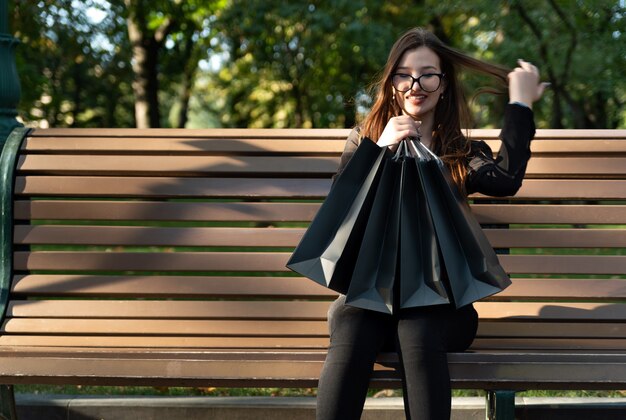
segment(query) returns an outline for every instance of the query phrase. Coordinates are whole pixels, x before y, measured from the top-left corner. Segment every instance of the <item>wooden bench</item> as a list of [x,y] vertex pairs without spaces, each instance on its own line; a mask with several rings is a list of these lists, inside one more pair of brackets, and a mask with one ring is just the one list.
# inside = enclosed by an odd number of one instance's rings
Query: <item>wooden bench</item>
[[[253,387],[315,387],[328,343],[326,312],[335,294],[305,278],[295,277],[284,265],[329,189],[348,131],[340,129],[229,130],[15,129],[2,153],[2,268],[0,352],[3,415],[14,415],[12,384],[52,384]],[[526,179],[517,197],[501,199],[472,196],[473,208],[495,249],[511,251],[500,259],[515,281],[506,291],[476,306],[481,316],[478,337],[469,352],[449,355],[453,387],[488,390],[488,418],[513,418],[514,391],[533,389],[626,389],[626,130],[538,130]],[[382,354],[371,387],[399,388],[395,354]],[[471,136],[487,140],[494,150],[499,149],[498,130],[474,130]]]

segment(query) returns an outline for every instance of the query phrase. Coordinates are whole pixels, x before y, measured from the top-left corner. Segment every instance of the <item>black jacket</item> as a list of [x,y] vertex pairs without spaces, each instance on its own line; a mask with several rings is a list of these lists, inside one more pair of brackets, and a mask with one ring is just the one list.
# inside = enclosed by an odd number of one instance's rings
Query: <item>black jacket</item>
[[[472,141],[470,152],[467,157],[467,169],[466,190],[468,194],[476,192],[492,196],[510,196],[515,194],[521,186],[525,174],[527,163],[530,158],[530,143],[535,133],[535,128],[532,109],[524,106],[515,104],[508,104],[505,110],[504,123],[499,137],[502,141],[502,145],[495,160],[489,146],[483,141]],[[333,176],[333,180],[341,173],[354,153],[360,142],[361,137],[355,128],[348,137],[337,173]]]

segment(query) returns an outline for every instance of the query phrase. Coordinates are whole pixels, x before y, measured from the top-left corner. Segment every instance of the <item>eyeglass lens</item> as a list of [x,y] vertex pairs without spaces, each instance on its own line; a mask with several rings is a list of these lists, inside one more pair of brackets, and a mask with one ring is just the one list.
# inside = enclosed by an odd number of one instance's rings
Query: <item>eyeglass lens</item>
[[411,75],[403,74],[395,74],[392,80],[395,89],[401,92],[406,92],[412,88],[415,82],[417,82],[420,88],[426,92],[432,92],[438,90],[441,80],[441,76],[438,74],[424,74],[417,78],[413,78]]

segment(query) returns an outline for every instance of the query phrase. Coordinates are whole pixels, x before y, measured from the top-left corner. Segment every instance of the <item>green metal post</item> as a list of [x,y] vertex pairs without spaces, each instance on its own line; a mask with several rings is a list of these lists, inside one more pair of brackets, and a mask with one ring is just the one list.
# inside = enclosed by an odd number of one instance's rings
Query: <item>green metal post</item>
[[[19,146],[28,130],[18,130],[11,135],[14,128],[22,126],[17,120],[17,107],[21,94],[19,79],[15,62],[14,49],[19,41],[11,35],[9,28],[9,15],[10,9],[8,0],[0,0],[0,149],[2,153],[0,164],[6,167],[0,167],[0,186],[2,197],[0,205],[1,209],[0,232],[0,321],[4,318],[12,274],[12,247],[6,241],[12,242],[12,201],[16,150],[15,143]],[[0,418],[8,420],[17,419],[14,391],[13,385],[0,385]],[[14,147],[12,152],[3,149],[10,136],[13,139]]]
[[12,385],[0,385],[0,419],[5,420],[12,420],[17,419],[16,407],[15,402],[14,394]]
[[486,400],[486,420],[515,420],[515,391],[498,390],[500,391],[487,391]]
[[16,120],[17,112],[17,106],[19,102],[21,94],[20,84],[15,61],[14,49],[19,41],[13,37],[9,30],[9,0],[0,0],[0,151],[6,139],[10,133],[14,128],[22,125]]
[[[18,127],[13,130],[6,141],[0,156],[0,261],[0,325],[3,320],[6,312],[13,274],[13,198],[15,174],[17,156],[23,141],[30,129],[22,127]],[[13,385],[0,385],[0,419],[16,419],[16,411]]]

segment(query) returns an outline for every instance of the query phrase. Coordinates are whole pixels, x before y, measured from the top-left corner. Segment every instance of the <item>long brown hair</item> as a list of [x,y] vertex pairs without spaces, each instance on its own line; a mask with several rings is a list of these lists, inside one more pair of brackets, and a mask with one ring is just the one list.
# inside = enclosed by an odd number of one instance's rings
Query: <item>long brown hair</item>
[[371,110],[361,124],[361,134],[375,140],[379,138],[390,118],[401,115],[402,111],[397,104],[393,94],[391,78],[405,52],[424,46],[435,52],[439,57],[442,71],[445,75],[446,88],[444,98],[439,100],[434,112],[433,139],[435,150],[449,168],[456,183],[461,191],[465,192],[466,165],[464,160],[470,149],[469,140],[462,134],[461,127],[471,128],[471,119],[468,105],[461,85],[458,80],[457,71],[458,67],[466,68],[492,77],[505,86],[507,81],[508,68],[478,60],[446,45],[431,32],[422,28],[413,28],[400,37],[391,48],[386,64],[377,80],[372,86],[372,92],[375,100]]

